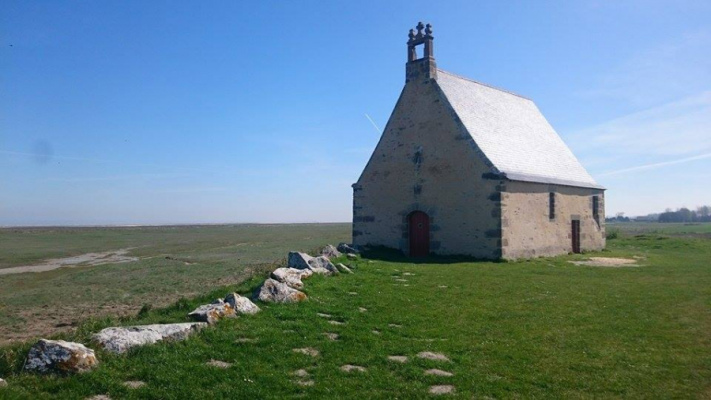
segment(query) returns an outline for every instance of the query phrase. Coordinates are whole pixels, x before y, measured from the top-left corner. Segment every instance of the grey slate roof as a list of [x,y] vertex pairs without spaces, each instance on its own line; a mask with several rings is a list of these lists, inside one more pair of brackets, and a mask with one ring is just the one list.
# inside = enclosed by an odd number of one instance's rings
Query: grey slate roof
[[443,71],[438,69],[437,82],[449,102],[467,130],[484,154],[493,164],[497,170],[511,180],[536,182],[593,188],[601,188],[584,168],[541,113],[533,101],[527,98]]

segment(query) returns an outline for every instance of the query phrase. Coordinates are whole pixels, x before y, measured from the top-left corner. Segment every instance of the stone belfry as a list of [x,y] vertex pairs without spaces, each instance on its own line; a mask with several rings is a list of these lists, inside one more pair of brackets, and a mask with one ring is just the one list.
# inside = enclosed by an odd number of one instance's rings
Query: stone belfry
[[[407,43],[407,47],[408,55],[406,67],[406,82],[412,80],[421,79],[428,80],[437,78],[437,68],[433,51],[433,44],[432,25],[428,23],[425,26],[421,21],[416,25],[417,33],[414,29],[410,29],[409,34],[409,39]],[[423,45],[424,49],[421,59],[417,57],[417,46]]]

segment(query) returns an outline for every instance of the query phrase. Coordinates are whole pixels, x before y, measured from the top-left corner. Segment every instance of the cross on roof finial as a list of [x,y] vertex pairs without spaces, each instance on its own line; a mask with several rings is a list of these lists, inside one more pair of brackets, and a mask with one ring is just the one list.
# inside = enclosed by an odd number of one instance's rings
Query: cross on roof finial
[[432,25],[428,23],[426,26],[425,32],[427,36],[431,36],[432,34]]
[[422,36],[422,31],[425,27],[423,23],[420,21],[417,25],[416,27],[418,32],[417,34],[418,36]]
[[410,29],[409,32],[408,36],[410,40],[411,41],[415,39],[415,33],[414,29]]

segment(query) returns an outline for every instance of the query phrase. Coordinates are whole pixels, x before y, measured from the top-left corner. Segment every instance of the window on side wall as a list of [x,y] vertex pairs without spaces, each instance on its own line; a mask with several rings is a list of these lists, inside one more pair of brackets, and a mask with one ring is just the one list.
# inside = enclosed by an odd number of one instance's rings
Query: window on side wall
[[555,193],[550,191],[549,196],[549,220],[554,220],[555,218]]
[[598,195],[594,195],[593,197],[592,195],[592,211],[593,217],[596,222],[599,226],[600,222],[599,213],[599,197]]

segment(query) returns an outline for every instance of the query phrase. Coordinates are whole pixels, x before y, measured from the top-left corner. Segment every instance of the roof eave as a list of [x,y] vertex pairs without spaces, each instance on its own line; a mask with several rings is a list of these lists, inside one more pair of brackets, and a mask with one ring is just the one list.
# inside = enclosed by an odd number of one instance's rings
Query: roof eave
[[541,176],[519,173],[512,173],[508,172],[503,174],[506,179],[513,181],[529,182],[533,183],[552,184],[556,185],[576,187],[593,189],[606,190],[605,187],[596,183],[564,180],[556,178]]

